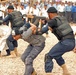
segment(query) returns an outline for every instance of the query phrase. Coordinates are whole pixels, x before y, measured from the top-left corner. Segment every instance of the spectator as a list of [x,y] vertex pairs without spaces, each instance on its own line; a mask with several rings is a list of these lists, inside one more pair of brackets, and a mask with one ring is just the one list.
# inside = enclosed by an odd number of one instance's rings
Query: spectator
[[72,17],[73,23],[76,23],[76,2],[74,6],[72,6]]
[[65,8],[65,15],[69,23],[70,23],[72,18],[71,19],[72,12],[71,14],[72,7],[71,2],[68,2],[68,4]]

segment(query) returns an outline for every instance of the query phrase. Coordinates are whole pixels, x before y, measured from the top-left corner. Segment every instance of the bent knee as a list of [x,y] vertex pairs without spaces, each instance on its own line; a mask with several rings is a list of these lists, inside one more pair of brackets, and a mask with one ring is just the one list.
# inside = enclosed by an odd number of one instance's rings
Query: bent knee
[[25,60],[26,65],[31,64],[32,64],[33,60],[31,59],[33,58],[27,57]]
[[21,59],[24,63],[26,58],[23,56],[21,56]]

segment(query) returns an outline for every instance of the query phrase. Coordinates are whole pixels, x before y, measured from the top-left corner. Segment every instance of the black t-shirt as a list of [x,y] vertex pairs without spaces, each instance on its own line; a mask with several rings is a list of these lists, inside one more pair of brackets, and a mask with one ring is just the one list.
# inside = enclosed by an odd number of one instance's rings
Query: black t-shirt
[[[63,36],[63,35],[61,30],[57,30],[58,27],[62,24],[63,26],[61,19],[59,23],[58,23],[56,18],[52,19],[48,21],[48,26],[52,28],[53,29],[52,33],[60,40],[64,37],[69,35],[73,35],[73,31],[72,31],[68,33],[66,34],[68,35]],[[66,23],[67,24],[65,20],[64,22],[66,26],[67,28],[67,26]],[[65,26],[63,29],[64,31]],[[59,24],[60,24],[60,25],[59,26]],[[65,28],[65,30],[66,30],[66,29]]]
[[52,28],[57,27],[57,20],[55,19],[50,20],[48,22],[48,26]]

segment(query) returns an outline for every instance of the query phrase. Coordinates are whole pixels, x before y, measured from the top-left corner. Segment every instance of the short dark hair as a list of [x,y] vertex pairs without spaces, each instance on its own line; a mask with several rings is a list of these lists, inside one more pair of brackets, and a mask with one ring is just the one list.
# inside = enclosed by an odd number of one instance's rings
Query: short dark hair
[[13,5],[9,5],[7,9],[14,9]]
[[46,11],[49,13],[57,13],[57,11],[55,7],[51,7]]

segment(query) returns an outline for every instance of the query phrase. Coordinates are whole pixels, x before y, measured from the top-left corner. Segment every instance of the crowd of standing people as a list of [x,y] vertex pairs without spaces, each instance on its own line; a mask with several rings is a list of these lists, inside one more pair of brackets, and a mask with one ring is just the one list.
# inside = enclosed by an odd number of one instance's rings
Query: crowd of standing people
[[[34,7],[30,6],[30,3],[28,2],[22,3],[24,2],[17,2],[13,1],[12,3],[8,2],[6,2],[0,3],[0,10],[5,11],[7,14],[7,9],[8,5],[12,5],[11,4],[14,6],[14,10],[20,11],[22,14],[30,14],[39,16],[43,16],[48,17],[47,13],[46,12],[49,7],[55,7],[57,10],[59,14],[59,15],[64,16],[67,18],[68,22],[72,23],[70,22],[75,23],[76,23],[76,16],[75,18],[76,14],[76,2],[66,2],[68,1],[63,2],[59,1],[61,2],[49,2],[51,1],[45,2],[37,2],[39,1],[35,2],[36,3],[32,6]],[[5,14],[0,11],[0,17],[3,17],[4,19]]]

